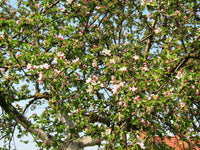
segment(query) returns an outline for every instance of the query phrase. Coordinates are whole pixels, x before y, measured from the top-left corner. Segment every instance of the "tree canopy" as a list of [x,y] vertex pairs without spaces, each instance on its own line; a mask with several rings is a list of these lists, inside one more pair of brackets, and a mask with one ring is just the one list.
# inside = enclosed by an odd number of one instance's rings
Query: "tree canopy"
[[[152,139],[156,136],[162,137],[173,135],[179,136],[181,140],[187,142],[190,148],[199,147],[200,133],[200,48],[200,15],[200,4],[198,0],[76,0],[18,0],[17,7],[12,6],[5,0],[1,0],[0,7],[0,102],[1,109],[0,128],[1,135],[0,139],[5,141],[4,149],[9,149],[9,144],[15,130],[19,130],[19,139],[28,133],[33,134],[37,146],[43,149],[79,150],[89,146],[99,145],[104,149],[171,149],[163,142],[158,144]],[[40,114],[35,113],[31,116],[26,116],[27,112],[35,109],[45,104],[44,112]],[[142,142],[138,143],[138,137],[143,130],[146,134]],[[19,106],[21,102],[25,103],[24,107]]]

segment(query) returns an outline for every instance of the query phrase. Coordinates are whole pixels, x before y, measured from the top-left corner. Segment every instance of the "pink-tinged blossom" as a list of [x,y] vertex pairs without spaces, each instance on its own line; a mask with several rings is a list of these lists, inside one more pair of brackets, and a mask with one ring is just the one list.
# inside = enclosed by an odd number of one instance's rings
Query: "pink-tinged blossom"
[[5,71],[5,69],[4,68],[0,68],[0,72],[4,73]]
[[94,8],[98,10],[102,7],[97,6]]
[[36,65],[35,66],[34,64],[33,69],[38,69],[40,67]]
[[133,99],[136,101],[138,101],[140,98],[140,96],[138,96]]
[[19,54],[14,55],[16,56],[16,58],[20,57],[22,55]]
[[83,68],[87,68],[87,67],[84,63],[83,66],[82,64]]
[[27,23],[30,23],[30,19],[28,18],[26,18]]
[[112,51],[105,49],[102,51],[105,55],[109,55],[110,57],[111,53],[110,52]]
[[65,59],[65,54],[63,52],[59,52],[58,51],[57,56],[63,59]]
[[54,73],[60,74],[59,73],[61,72],[57,69],[54,69]]
[[98,77],[94,75],[93,78],[93,79],[98,80]]
[[148,15],[149,20],[150,19],[152,14],[151,11]]
[[50,64],[49,66],[46,62],[44,65],[43,63],[43,68],[47,70],[50,68]]
[[92,85],[96,85],[98,83],[94,80],[92,80],[91,83]]
[[40,71],[38,80],[41,81],[42,81],[43,76],[43,72],[41,72]]
[[135,60],[138,60],[140,58],[138,57],[140,56],[137,55],[133,56],[134,61]]
[[116,80],[114,76],[111,76],[111,80],[110,83],[113,84],[117,81]]
[[177,15],[181,15],[180,11],[176,10],[174,15],[176,16]]
[[86,81],[87,84],[91,82],[92,80],[92,78],[88,77]]
[[127,84],[125,82],[121,82],[118,84],[122,87],[123,87]]
[[183,75],[183,74],[184,73],[179,71],[176,76],[177,79],[181,79]]
[[163,95],[166,96],[168,95],[168,92],[164,92]]
[[163,31],[159,28],[157,28],[153,31],[155,31],[155,33],[161,33]]
[[40,4],[35,4],[35,5],[39,10],[40,8]]
[[185,107],[185,103],[183,102],[179,103],[179,104],[181,108]]
[[63,40],[65,39],[61,36],[56,36],[57,39]]
[[113,89],[112,90],[113,94],[116,94],[119,89],[120,89],[120,85],[115,84],[114,86],[113,84]]
[[86,90],[89,94],[90,93],[93,91],[93,86],[88,86],[88,89]]
[[97,61],[94,59],[92,63],[93,68],[94,67],[97,67]]
[[195,85],[192,85],[192,89],[195,89]]
[[18,25],[22,22],[19,20],[17,20],[16,23]]
[[33,68],[29,62],[27,65],[27,69],[29,70]]
[[142,67],[142,70],[145,71],[149,71],[149,69],[145,66],[146,67]]
[[127,68],[123,66],[123,67],[119,69],[120,71],[125,72],[127,71]]
[[123,104],[122,100],[121,102],[120,100],[119,105],[122,106]]

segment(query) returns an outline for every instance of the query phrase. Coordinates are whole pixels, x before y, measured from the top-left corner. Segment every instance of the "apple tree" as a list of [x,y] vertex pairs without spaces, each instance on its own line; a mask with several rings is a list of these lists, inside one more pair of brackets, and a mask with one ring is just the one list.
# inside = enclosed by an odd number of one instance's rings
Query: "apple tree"
[[[4,149],[9,149],[15,129],[19,131],[18,138],[22,138],[29,133],[33,136],[37,146],[42,149],[80,150],[88,146],[98,145],[105,149],[156,149],[169,148],[163,141],[156,145],[153,138],[174,135],[178,136],[192,148],[199,146],[200,132],[200,49],[200,4],[198,0],[78,0],[18,0],[16,6],[12,6],[9,1],[1,0],[0,7],[0,97],[1,114],[0,123],[1,140],[4,140]],[[147,135],[138,143],[138,137],[143,130]],[[40,114],[36,111],[41,105],[45,106],[44,111]],[[30,116],[26,115],[30,111],[35,112]],[[20,103],[24,104],[23,108]]]

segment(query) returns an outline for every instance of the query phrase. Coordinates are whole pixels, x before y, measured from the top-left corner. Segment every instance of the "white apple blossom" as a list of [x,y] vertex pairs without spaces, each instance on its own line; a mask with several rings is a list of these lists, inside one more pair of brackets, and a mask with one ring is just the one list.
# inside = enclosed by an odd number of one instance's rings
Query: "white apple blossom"
[[41,81],[42,81],[43,76],[43,72],[41,72],[40,71],[38,80]]
[[177,79],[181,79],[183,75],[183,73],[182,72],[178,72],[176,76]]
[[63,52],[59,52],[58,51],[57,56],[63,59],[65,59],[65,54]]
[[92,80],[92,78],[88,77],[86,81],[87,84],[91,82]]
[[112,90],[113,94],[116,94],[120,87],[120,85],[115,84],[114,86],[113,84],[113,89]]
[[163,31],[159,28],[157,28],[153,31],[155,31],[155,33],[161,33]]
[[32,69],[32,67],[30,63],[27,64],[27,68],[28,70]]
[[113,84],[116,82],[115,76],[111,76],[111,80],[110,83]]
[[88,89],[86,91],[90,93],[92,92],[93,88],[93,86],[88,86]]
[[111,64],[115,64],[116,63],[114,59],[111,59],[110,62]]
[[120,70],[124,72],[127,71],[127,68],[123,66],[123,67],[118,70]]
[[57,69],[54,69],[54,72],[58,74],[61,72]]
[[92,66],[95,67],[97,67],[97,61],[95,60],[93,60]]
[[44,65],[43,63],[43,68],[47,70],[50,68],[50,64],[49,66],[46,62]]
[[138,60],[139,58],[139,56],[138,55],[134,55],[133,58],[134,60]]
[[105,49],[101,52],[103,52],[105,54],[110,56],[111,55],[110,52],[112,51]]
[[74,61],[74,63],[76,63],[81,59],[78,58],[77,57]]
[[149,69],[145,66],[146,67],[142,67],[142,70],[145,71],[149,71]]
[[134,92],[138,89],[136,87],[129,87],[129,90]]
[[91,81],[92,85],[96,85],[98,83],[94,80]]
[[179,103],[179,104],[181,108],[185,107],[185,103],[183,102]]
[[73,0],[67,0],[66,3],[66,5],[71,4]]
[[54,61],[57,65],[58,62],[57,59],[59,58],[55,57],[54,56]]
[[126,83],[125,82],[121,82],[118,84],[122,87],[124,87]]

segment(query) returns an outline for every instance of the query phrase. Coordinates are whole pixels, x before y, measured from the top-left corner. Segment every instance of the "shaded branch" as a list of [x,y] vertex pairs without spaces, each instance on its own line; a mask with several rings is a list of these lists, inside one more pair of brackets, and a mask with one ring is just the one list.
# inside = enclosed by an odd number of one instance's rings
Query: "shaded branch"
[[34,103],[35,101],[39,99],[43,99],[43,98],[48,100],[49,98],[49,93],[47,92],[43,92],[45,93],[37,93],[34,95],[27,98],[30,99],[28,98],[33,98],[33,99],[29,101],[29,102],[25,107],[22,114],[23,115],[30,105]]
[[[176,73],[181,67],[183,67],[188,60],[189,59],[191,58],[196,59],[200,59],[200,55],[196,53],[189,53],[185,54],[182,58],[181,62],[178,62],[168,75],[167,73],[167,76],[170,77]],[[155,92],[154,90],[154,94],[158,92],[163,88],[165,84],[161,85]]]
[[7,102],[7,101],[3,92],[1,90],[0,92],[0,105],[3,110],[8,114],[18,123],[23,126],[26,130],[32,134],[37,134],[39,138],[43,141],[46,141],[46,144],[49,146],[51,146],[52,141],[51,140],[49,137],[49,135],[44,132],[44,131],[40,129],[36,129],[32,128],[32,123],[26,119],[25,118],[20,112],[16,110],[14,106],[12,106],[12,104]]
[[[151,33],[149,37],[148,35],[148,38],[144,52],[146,53],[149,52],[150,49],[152,44],[153,33]],[[152,23],[152,29],[154,29],[157,21],[158,20],[154,20]]]

